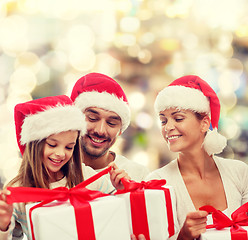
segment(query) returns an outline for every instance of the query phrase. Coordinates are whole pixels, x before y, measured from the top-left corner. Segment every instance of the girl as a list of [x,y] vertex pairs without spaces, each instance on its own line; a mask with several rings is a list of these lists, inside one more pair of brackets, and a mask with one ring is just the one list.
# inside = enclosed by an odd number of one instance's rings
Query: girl
[[[178,158],[165,166],[151,173],[146,180],[153,179],[166,179],[168,185],[174,186],[177,200],[177,212],[179,224],[181,229],[177,239],[195,239],[199,237],[201,233],[205,231],[207,220],[207,212],[197,210],[204,205],[211,205],[217,209],[223,211],[229,216],[235,210],[243,204],[248,201],[248,168],[246,164],[240,161],[218,157],[214,155],[220,153],[226,145],[226,139],[217,132],[220,110],[220,104],[217,95],[207,83],[197,76],[189,75],[177,79],[159,93],[155,102],[155,109],[159,115],[162,127],[162,134],[170,150],[179,153]],[[210,125],[212,125],[213,130],[209,130]]]
[[[82,164],[82,156],[80,150],[79,135],[86,133],[86,125],[83,114],[78,108],[74,106],[70,98],[64,95],[48,97],[30,101],[25,103],[17,104],[14,110],[17,142],[23,158],[18,174],[7,186],[18,186],[27,187],[46,188],[50,189],[63,186],[71,188],[95,174],[94,170]],[[13,206],[6,203],[6,194],[9,194],[7,190],[2,190],[0,197],[0,239],[12,239],[12,234],[16,221],[20,224],[24,233],[28,236],[26,216],[24,203],[15,203]],[[107,181],[100,179],[87,186],[92,190],[100,190],[107,193],[111,186]],[[119,179],[127,175],[119,170],[111,170],[114,187],[120,188]]]

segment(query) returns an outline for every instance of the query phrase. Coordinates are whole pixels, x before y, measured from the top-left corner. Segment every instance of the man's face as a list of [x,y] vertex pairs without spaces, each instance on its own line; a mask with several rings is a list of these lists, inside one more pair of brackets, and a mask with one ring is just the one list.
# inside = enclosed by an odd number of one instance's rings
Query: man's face
[[84,112],[86,117],[87,125],[87,134],[82,137],[82,145],[85,153],[91,156],[95,157],[99,157],[104,155],[115,142],[117,138],[121,133],[121,129],[122,125],[121,118],[116,113],[99,108],[95,107],[89,107]]

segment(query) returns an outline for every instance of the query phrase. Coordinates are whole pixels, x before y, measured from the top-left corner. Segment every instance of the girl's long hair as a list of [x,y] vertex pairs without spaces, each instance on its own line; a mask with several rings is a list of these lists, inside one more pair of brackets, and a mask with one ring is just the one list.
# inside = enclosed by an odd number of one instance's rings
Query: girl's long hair
[[[43,155],[46,138],[41,141],[34,141],[27,144],[24,152],[21,165],[18,172],[17,176],[8,183],[7,186],[18,185],[16,186],[28,187],[45,188],[49,188],[49,183],[50,185],[49,179],[50,179],[48,171],[43,163]],[[79,139],[78,136],[71,159],[60,169],[63,173],[67,180],[66,187],[71,188],[75,186],[84,180],[83,178],[82,165],[82,158],[83,156]]]

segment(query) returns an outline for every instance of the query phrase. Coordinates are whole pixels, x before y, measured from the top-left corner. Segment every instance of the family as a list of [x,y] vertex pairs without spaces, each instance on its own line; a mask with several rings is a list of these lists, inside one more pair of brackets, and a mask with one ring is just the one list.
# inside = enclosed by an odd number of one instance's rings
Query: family
[[[126,178],[139,182],[155,179],[165,179],[168,185],[173,187],[176,197],[177,218],[180,230],[170,239],[187,240],[200,239],[202,233],[206,232],[206,226],[210,217],[206,211],[198,210],[201,206],[210,205],[230,216],[233,211],[248,201],[248,167],[243,161],[222,158],[214,155],[221,153],[227,144],[225,137],[218,133],[218,125],[220,114],[220,102],[217,95],[207,82],[195,75],[183,76],[175,80],[159,92],[154,103],[154,107],[161,124],[161,133],[170,151],[178,153],[177,158],[161,168],[149,173],[147,168],[124,157],[110,150],[118,138],[128,127],[130,123],[131,115],[126,95],[121,86],[113,79],[103,74],[97,73],[90,73],[78,79],[73,88],[70,97],[65,95],[46,97],[15,105],[14,114],[17,141],[22,157],[22,161],[17,176],[8,183],[0,193],[0,240],[11,239],[22,239],[22,232],[29,236],[24,203],[7,204],[6,198],[10,193],[5,187],[10,186],[16,186],[53,189],[61,186],[71,188],[106,168],[112,166],[110,173],[89,185],[88,188],[110,194],[123,187],[121,179]],[[129,236],[133,240],[145,240],[141,233],[139,236]]]

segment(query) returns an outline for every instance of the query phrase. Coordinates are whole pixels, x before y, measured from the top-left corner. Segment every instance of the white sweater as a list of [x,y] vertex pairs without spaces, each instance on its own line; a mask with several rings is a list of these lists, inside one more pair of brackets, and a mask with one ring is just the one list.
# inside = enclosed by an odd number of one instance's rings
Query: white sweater
[[[223,183],[227,201],[228,208],[224,212],[230,217],[231,213],[243,204],[248,202],[248,165],[241,161],[230,159],[226,159],[214,156],[214,160],[219,171]],[[185,185],[179,169],[177,160],[173,160],[173,161],[161,168],[154,171],[147,176],[146,180],[157,179],[166,179],[168,185],[173,186],[176,194],[177,216],[180,228],[181,228],[185,220],[187,212],[191,212],[196,210],[192,201]]]

